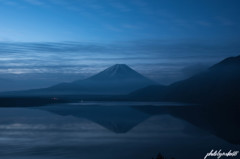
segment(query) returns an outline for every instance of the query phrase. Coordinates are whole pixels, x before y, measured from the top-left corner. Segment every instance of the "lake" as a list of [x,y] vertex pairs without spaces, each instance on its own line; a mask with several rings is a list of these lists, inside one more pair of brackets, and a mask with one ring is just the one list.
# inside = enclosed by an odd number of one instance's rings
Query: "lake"
[[[233,150],[240,150],[239,141],[232,137],[237,134],[232,134],[235,127],[230,127],[228,131],[220,128],[218,122],[212,122],[209,125],[209,116],[202,116],[197,105],[188,105],[180,103],[161,103],[111,102],[89,102],[85,103],[73,103],[24,108],[0,108],[0,159],[151,159],[156,157],[159,152],[168,158],[183,159],[203,159],[207,153],[213,149],[226,151]],[[221,122],[221,119],[215,121]]]

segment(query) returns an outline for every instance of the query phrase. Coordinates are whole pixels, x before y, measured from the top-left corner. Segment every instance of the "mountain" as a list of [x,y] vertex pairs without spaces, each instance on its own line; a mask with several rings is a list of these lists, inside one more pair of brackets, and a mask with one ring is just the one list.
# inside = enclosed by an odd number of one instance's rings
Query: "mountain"
[[214,65],[207,70],[203,72],[193,76],[185,80],[177,82],[165,87],[161,86],[149,86],[139,90],[135,91],[130,94],[131,98],[140,100],[148,100],[171,101],[191,102],[198,103],[218,103],[227,102],[236,103],[240,103],[240,56],[235,57],[231,57],[226,59]]
[[133,91],[138,89],[143,88],[149,85],[155,84],[155,82],[154,82],[132,69],[128,66],[124,64],[116,64],[99,73],[88,78],[83,80],[77,80],[70,83],[63,83],[46,88],[41,89],[27,90],[29,91],[14,92],[11,94],[32,95],[112,95],[127,94]]
[[[112,66],[97,74],[87,79],[87,80],[96,81],[121,81],[138,80],[145,82],[153,82],[143,76],[139,73],[132,69],[128,66],[125,64],[116,64]],[[75,81],[75,83],[79,82],[83,82],[81,80],[79,81]]]
[[154,84],[154,82],[135,71],[128,66],[124,64],[116,64],[99,73],[88,78],[84,80],[78,80],[71,83],[65,83],[53,86],[53,87],[48,88],[48,91],[61,92],[65,93],[90,94],[125,94],[130,92],[144,87],[149,85]]

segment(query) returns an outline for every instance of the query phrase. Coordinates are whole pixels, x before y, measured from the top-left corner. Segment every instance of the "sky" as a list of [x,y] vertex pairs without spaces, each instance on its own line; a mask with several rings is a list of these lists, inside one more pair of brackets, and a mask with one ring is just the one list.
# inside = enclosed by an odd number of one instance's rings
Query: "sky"
[[9,80],[32,80],[41,79],[50,85],[54,83],[84,78],[96,73],[114,64],[119,63],[127,64],[137,71],[158,82],[164,84],[168,84],[178,80],[186,78],[196,73],[229,56],[235,56],[240,54],[240,12],[239,8],[240,4],[238,0],[156,0],[0,0],[0,81]]

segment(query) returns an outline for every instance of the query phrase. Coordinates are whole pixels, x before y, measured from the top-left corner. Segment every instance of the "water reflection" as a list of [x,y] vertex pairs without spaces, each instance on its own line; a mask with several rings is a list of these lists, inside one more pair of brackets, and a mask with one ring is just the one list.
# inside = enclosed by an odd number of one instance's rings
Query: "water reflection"
[[240,125],[239,127],[240,121],[240,116],[238,115],[238,111],[237,111],[230,109],[217,110],[208,108],[217,108],[217,106],[198,106],[194,107],[190,106],[176,107],[164,107],[145,106],[141,107],[134,107],[137,109],[143,112],[147,113],[151,115],[160,115],[164,113],[169,114],[173,116],[187,121],[200,128],[220,137],[233,144],[240,144]]
[[152,115],[139,111],[135,111],[137,110],[133,108],[135,107],[125,106],[106,106],[99,105],[93,104],[81,105],[72,105],[68,107],[64,105],[53,106],[49,107],[39,107],[39,109],[48,111],[59,115],[68,116],[72,116],[80,118],[84,118],[89,120],[102,126],[113,132],[118,133],[125,133],[129,131],[134,127],[145,120],[151,116]]
[[[224,132],[213,119],[201,109],[197,107],[172,106],[164,104],[157,106],[145,105],[137,106],[133,104],[129,106],[125,103],[100,104],[96,103],[89,103],[86,105],[70,104],[49,106],[30,108],[1,108],[0,115],[0,156],[5,159],[12,158],[17,159],[60,158],[77,159],[75,158],[94,159],[98,158],[105,159],[120,159],[124,158],[129,159],[141,159],[154,157],[158,152],[162,152],[167,158],[174,157],[177,159],[196,158],[202,158],[212,149],[227,149],[239,150],[239,146],[232,144],[238,135],[235,134],[235,138],[229,140],[229,134]],[[234,134],[231,128],[230,133]],[[230,128],[234,127],[233,123]]]

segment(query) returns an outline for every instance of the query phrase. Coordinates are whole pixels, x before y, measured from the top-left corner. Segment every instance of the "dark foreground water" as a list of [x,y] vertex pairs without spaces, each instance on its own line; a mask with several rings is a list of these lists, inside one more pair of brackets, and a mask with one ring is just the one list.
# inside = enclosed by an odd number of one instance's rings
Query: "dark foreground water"
[[[231,130],[221,129],[221,121],[211,122],[209,118],[201,114],[195,106],[184,106],[180,104],[173,103],[169,104],[165,103],[81,103],[79,104],[69,104],[39,107],[23,108],[0,108],[0,159],[99,159],[151,159],[160,152],[165,155],[167,159],[173,157],[177,159],[203,159],[205,155],[213,149],[225,151],[234,150],[240,151],[238,141],[231,137],[235,135],[231,126]],[[236,157],[229,157],[234,159],[240,158],[240,154]],[[209,122],[214,124],[208,124]]]

